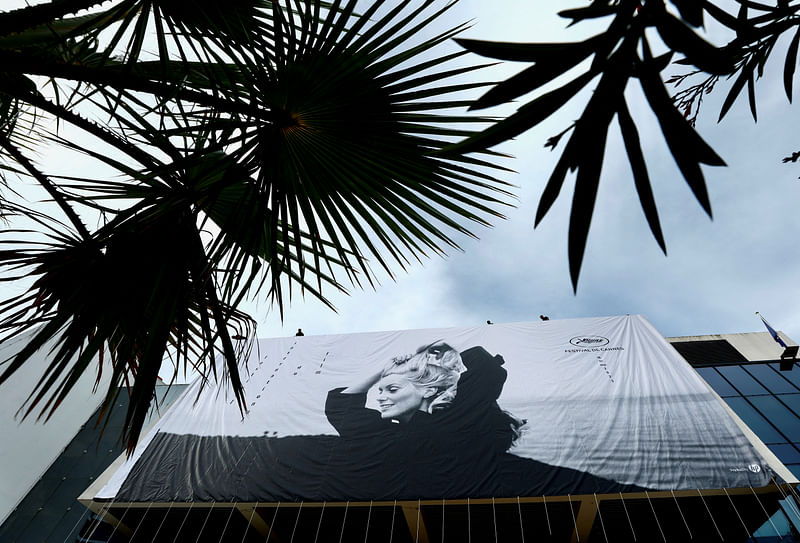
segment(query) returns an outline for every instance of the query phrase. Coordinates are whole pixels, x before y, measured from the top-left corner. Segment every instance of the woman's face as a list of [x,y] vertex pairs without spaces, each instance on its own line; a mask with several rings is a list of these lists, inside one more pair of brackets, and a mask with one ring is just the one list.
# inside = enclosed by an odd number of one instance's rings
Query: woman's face
[[401,374],[390,374],[380,379],[378,383],[378,393],[377,400],[383,419],[393,419],[403,422],[408,422],[415,413],[424,408],[429,397],[433,395],[435,391],[428,387],[421,387],[414,384]]

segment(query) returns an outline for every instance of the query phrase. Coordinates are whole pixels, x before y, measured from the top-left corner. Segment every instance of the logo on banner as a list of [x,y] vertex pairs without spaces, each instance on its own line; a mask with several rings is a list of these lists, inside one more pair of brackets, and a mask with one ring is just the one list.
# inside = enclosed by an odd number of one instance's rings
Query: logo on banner
[[625,349],[621,346],[609,347],[610,340],[604,336],[594,335],[581,335],[572,337],[569,341],[569,344],[575,348],[564,349],[566,353],[587,352],[621,351]]
[[610,339],[600,336],[577,336],[570,339],[570,344],[571,344],[577,347],[599,347],[603,346],[608,345]]
[[751,464],[746,467],[729,468],[729,471],[734,472],[742,472],[749,471],[753,473],[759,473],[762,471],[762,467],[758,464]]

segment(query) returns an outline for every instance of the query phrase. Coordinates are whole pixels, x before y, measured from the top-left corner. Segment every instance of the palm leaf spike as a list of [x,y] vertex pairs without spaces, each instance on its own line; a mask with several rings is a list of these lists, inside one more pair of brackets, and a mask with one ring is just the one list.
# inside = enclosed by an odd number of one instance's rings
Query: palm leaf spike
[[[244,347],[233,342],[234,335],[251,336],[252,322],[235,307],[250,292],[264,291],[282,311],[284,296],[295,286],[325,301],[322,286],[342,289],[334,273],[345,273],[353,283],[376,281],[374,262],[391,275],[393,267],[458,245],[448,230],[472,236],[464,223],[486,224],[510,198],[509,185],[495,177],[499,153],[487,152],[482,159],[460,155],[440,156],[438,151],[472,131],[463,127],[486,119],[439,113],[464,105],[451,94],[480,87],[482,83],[446,83],[474,68],[447,68],[461,53],[436,57],[436,48],[451,38],[461,26],[422,40],[415,36],[449,8],[430,1],[413,6],[378,1],[368,7],[369,19],[354,15],[355,2],[336,2],[328,10],[312,0],[280,3],[242,2],[258,11],[245,17],[260,30],[214,41],[216,3],[200,2],[196,18],[180,15],[162,0],[127,0],[78,24],[69,40],[105,35],[110,46],[70,63],[50,56],[32,64],[32,51],[2,52],[6,68],[24,72],[26,65],[55,80],[72,79],[83,83],[68,103],[55,103],[15,89],[23,103],[32,103],[121,151],[123,158],[106,156],[77,142],[55,141],[120,171],[122,179],[54,178],[68,205],[99,208],[109,217],[98,229],[79,236],[55,237],[44,246],[0,254],[0,268],[28,270],[37,283],[26,295],[0,305],[0,332],[6,337],[43,324],[34,343],[41,347],[55,341],[53,365],[25,407],[49,414],[98,356],[111,361],[112,386],[132,385],[124,438],[133,445],[151,401],[156,367],[166,355],[185,362],[191,352],[204,379],[218,374],[213,355],[221,351],[232,390],[244,407],[237,363]],[[68,107],[94,108],[112,121],[102,126],[69,111]],[[211,220],[222,232],[203,247],[197,229]],[[144,32],[156,30],[156,59],[145,53]],[[0,382],[27,359],[24,352],[5,368]],[[67,289],[75,276],[84,278],[75,289]],[[108,390],[105,402],[113,401],[117,391]]]

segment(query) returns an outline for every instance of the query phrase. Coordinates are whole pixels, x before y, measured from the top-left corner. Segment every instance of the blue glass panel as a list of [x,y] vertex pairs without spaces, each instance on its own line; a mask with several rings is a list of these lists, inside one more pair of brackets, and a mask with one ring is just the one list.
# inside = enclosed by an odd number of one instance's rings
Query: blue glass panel
[[[793,535],[789,521],[782,510],[778,510],[775,514],[755,531],[753,533],[753,537],[750,541],[766,542],[773,541],[776,543],[787,541],[784,537]],[[788,539],[788,541],[794,541],[794,539]]]
[[717,367],[718,371],[743,395],[768,394],[768,391],[739,366],[725,366]]
[[768,365],[776,371],[778,372],[785,378],[792,382],[796,387],[800,388],[800,366],[795,362],[793,369],[789,371],[781,372],[779,363],[769,363]]
[[800,463],[800,452],[792,444],[773,444],[768,446],[783,464]]
[[800,418],[779,401],[776,397],[770,396],[754,396],[748,398],[757,409],[777,428],[792,441],[800,441]]
[[796,464],[792,465],[787,465],[786,467],[791,471],[793,475],[799,479],[800,479],[800,464]]
[[742,397],[729,397],[724,399],[737,414],[757,435],[764,443],[786,443],[786,439],[779,434],[777,430]]
[[712,367],[707,367],[705,368],[696,368],[696,370],[700,375],[711,387],[718,394],[723,397],[728,396],[736,396],[741,395]]
[[743,366],[745,370],[752,375],[773,394],[792,393],[799,392],[796,387],[785,379],[777,372],[765,364],[754,364],[752,365]]
[[800,394],[784,394],[777,397],[792,409],[796,414],[800,415]]

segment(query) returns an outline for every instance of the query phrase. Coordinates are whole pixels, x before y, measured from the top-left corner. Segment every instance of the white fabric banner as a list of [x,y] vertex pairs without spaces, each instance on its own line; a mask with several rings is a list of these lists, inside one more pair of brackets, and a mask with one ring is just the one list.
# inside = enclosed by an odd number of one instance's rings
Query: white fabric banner
[[227,385],[208,385],[198,397],[199,381],[191,386],[140,444],[133,457],[122,466],[96,498],[126,501],[243,501],[449,498],[762,486],[774,475],[701,378],[642,315],[482,326],[258,340],[247,363],[242,365],[248,412],[243,419]]

